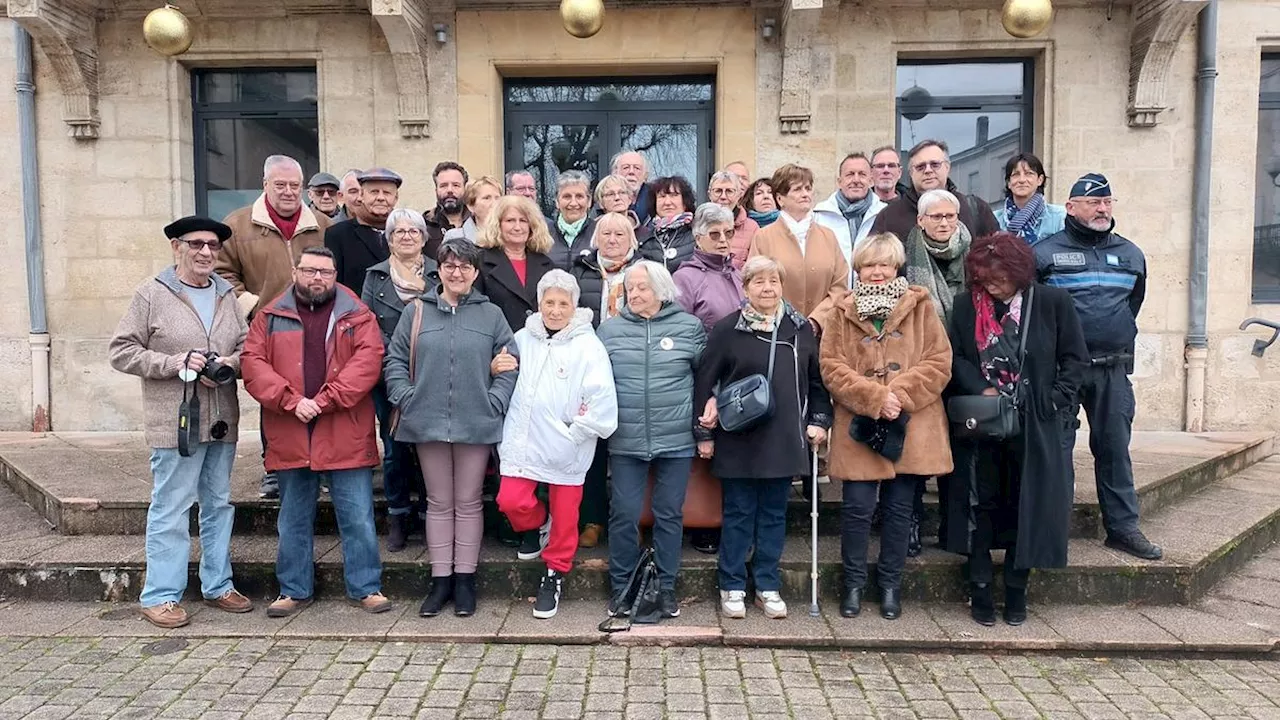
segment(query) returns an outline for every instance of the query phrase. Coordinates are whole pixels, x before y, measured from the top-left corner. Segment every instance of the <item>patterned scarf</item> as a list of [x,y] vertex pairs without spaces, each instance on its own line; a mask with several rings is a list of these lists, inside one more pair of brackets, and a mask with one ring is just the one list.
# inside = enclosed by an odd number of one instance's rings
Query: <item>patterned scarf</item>
[[689,212],[684,212],[668,218],[654,218],[653,223],[655,233],[668,232],[672,233],[692,223],[693,218],[693,214]]
[[597,252],[596,259],[598,267],[602,277],[602,293],[601,322],[617,315],[621,308],[623,300],[624,288],[622,270],[632,261],[635,250],[631,250],[621,261],[608,261]]
[[568,223],[561,214],[557,214],[556,223],[567,245],[572,246],[578,236],[586,225],[588,219],[585,215],[576,222],[572,223]]
[[[939,244],[928,238],[918,225],[911,230],[906,240],[906,278],[909,284],[925,287],[934,300],[940,317],[945,325],[951,314],[954,303],[954,296],[959,293],[965,284],[964,259],[969,250],[972,240],[968,228],[959,222],[953,236],[944,244]],[[945,271],[939,262],[945,262]]]
[[1005,202],[1006,221],[1008,231],[1020,235],[1028,244],[1033,243],[1039,238],[1039,228],[1044,215],[1045,203],[1042,193],[1036,192],[1031,197],[1023,208],[1019,209],[1011,196],[1006,197]]
[[763,332],[772,332],[776,323],[781,320],[785,312],[785,304],[783,301],[772,316],[767,316],[755,310],[749,303],[744,305],[741,311],[743,320],[745,320],[751,330]]
[[899,276],[888,282],[875,284],[863,282],[855,279],[853,294],[859,318],[863,320],[886,320],[900,300],[907,292],[909,285],[906,278]]
[[425,281],[423,277],[423,262],[421,254],[417,255],[417,263],[408,263],[401,260],[393,253],[389,259],[389,274],[395,290],[401,301],[407,303],[422,294],[425,289]]
[[779,217],[780,211],[776,209],[768,212],[760,212],[752,210],[748,210],[747,215],[761,228],[767,227],[776,221]]
[[985,378],[994,386],[1003,390],[1011,387],[1019,381],[1021,368],[1019,355],[1021,314],[1024,294],[1020,291],[1009,303],[1008,311],[1003,318],[996,319],[995,299],[983,289],[974,287],[971,292],[975,311],[975,338],[978,350],[980,368]]

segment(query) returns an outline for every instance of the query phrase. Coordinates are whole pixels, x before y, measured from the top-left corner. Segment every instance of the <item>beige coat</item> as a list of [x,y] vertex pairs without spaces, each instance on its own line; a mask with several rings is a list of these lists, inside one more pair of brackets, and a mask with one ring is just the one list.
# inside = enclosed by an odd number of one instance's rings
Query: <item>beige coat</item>
[[[941,394],[951,378],[952,352],[948,337],[927,290],[912,285],[883,324],[883,332],[877,333],[872,322],[858,318],[852,292],[839,299],[831,313],[820,342],[820,369],[833,401],[834,413],[828,474],[835,479],[856,481],[889,479],[901,474],[935,476],[952,472],[948,425]],[[902,411],[909,414],[903,455],[895,465],[849,435],[854,414],[877,418],[891,390],[901,401]]]
[[270,219],[264,193],[250,206],[235,210],[224,221],[234,233],[217,257],[216,272],[232,284],[243,312],[247,315],[272,301],[292,284],[292,270],[300,258],[303,248],[323,247],[325,231],[333,221],[304,205],[299,209],[300,215],[293,237],[286,239]]
[[[109,361],[116,370],[141,377],[144,403],[145,437],[149,446],[155,448],[175,448],[178,443],[177,423],[179,406],[183,396],[183,383],[176,377],[187,352],[211,349],[219,354],[221,362],[239,371],[240,355],[247,333],[247,326],[229,283],[216,274],[212,276],[218,299],[211,331],[207,335],[196,309],[184,295],[174,268],[170,267],[139,286],[109,345]],[[237,440],[239,412],[236,382],[210,389],[196,382],[201,405],[200,432],[201,442],[210,442],[209,429],[219,419],[229,423],[227,441],[233,443]]]
[[749,256],[764,255],[776,260],[784,269],[783,293],[786,300],[808,319],[827,298],[836,298],[848,290],[849,267],[835,236],[830,230],[813,221],[807,235],[805,251],[801,252],[799,241],[790,231],[782,219],[756,232],[750,247]]

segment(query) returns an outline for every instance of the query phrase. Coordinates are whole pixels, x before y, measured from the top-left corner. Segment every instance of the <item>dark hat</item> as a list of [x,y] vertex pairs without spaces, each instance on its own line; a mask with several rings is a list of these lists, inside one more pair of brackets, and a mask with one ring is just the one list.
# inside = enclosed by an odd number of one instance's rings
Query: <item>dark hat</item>
[[904,452],[906,429],[910,417],[908,413],[903,412],[893,420],[855,415],[849,427],[849,433],[852,439],[868,446],[874,451],[892,462],[897,462]]
[[357,177],[358,182],[362,185],[367,182],[376,181],[392,182],[399,188],[402,184],[403,180],[401,176],[395,172],[389,169],[380,167],[375,167],[360,173]]
[[307,186],[309,188],[313,188],[323,186],[332,186],[338,189],[341,185],[339,179],[335,176],[331,174],[323,172],[319,172],[312,176]]
[[1071,188],[1069,198],[1082,197],[1108,197],[1112,196],[1110,185],[1106,177],[1099,173],[1087,173],[1078,179]]
[[228,240],[232,234],[232,229],[225,224],[206,217],[193,215],[181,218],[171,223],[164,228],[165,236],[173,241],[189,233],[199,231],[209,231],[215,233],[219,240],[224,241]]

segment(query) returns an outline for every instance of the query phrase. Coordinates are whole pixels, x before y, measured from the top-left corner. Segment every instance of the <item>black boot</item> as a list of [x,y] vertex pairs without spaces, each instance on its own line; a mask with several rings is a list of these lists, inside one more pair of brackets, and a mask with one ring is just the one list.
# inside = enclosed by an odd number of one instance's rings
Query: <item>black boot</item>
[[454,601],[455,615],[462,617],[468,617],[474,614],[476,609],[476,596],[475,573],[457,573],[455,576],[456,580],[454,590]]
[[880,611],[882,618],[890,620],[894,620],[900,617],[901,613],[901,606],[900,589],[894,588],[892,589],[881,589],[881,595]]
[[846,589],[841,601],[840,608],[841,617],[850,618],[860,615],[862,589],[854,587]]
[[428,595],[421,604],[419,614],[423,617],[434,617],[440,614],[447,603],[452,599],[454,592],[454,575],[433,577],[431,589]]
[[394,514],[387,517],[388,532],[387,533],[387,548],[389,552],[400,552],[405,549],[409,532],[408,527],[408,515],[400,514]]
[[988,627],[995,625],[995,609],[992,589],[989,583],[975,583],[970,585],[970,593],[971,615],[974,621]]
[[918,514],[913,513],[910,521],[907,552],[907,557],[916,557],[920,555],[922,551],[922,544],[920,534],[920,518]]
[[1021,626],[1027,619],[1026,589],[1006,588],[1005,605],[1003,616],[1004,622],[1011,626]]

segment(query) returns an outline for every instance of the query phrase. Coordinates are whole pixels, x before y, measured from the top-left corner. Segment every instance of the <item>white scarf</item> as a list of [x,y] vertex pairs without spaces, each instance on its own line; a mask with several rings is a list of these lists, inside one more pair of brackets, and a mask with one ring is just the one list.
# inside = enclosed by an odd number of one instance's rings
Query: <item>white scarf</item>
[[798,221],[793,219],[787,212],[781,212],[779,215],[788,229],[797,240],[802,254],[806,252],[807,235],[811,226],[813,216],[812,212],[808,213],[804,218]]

